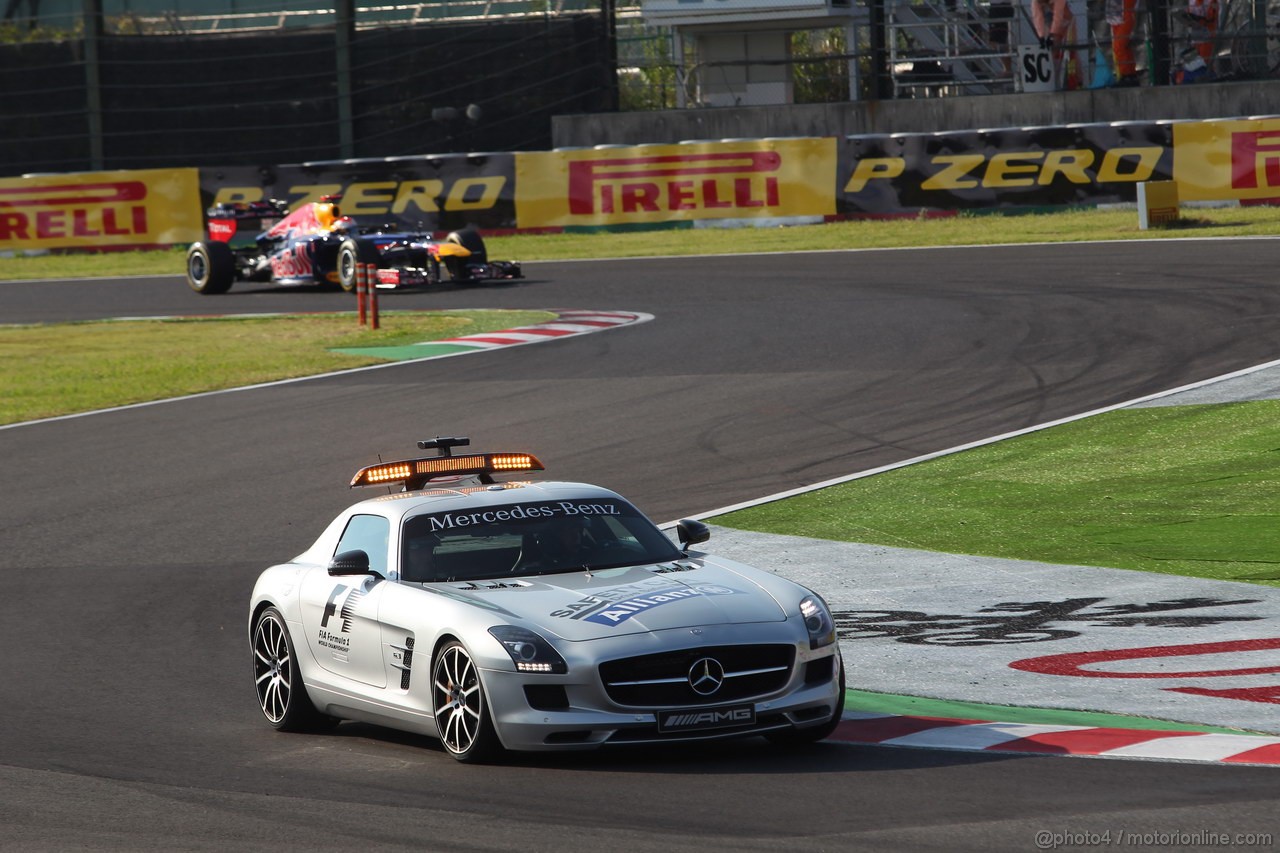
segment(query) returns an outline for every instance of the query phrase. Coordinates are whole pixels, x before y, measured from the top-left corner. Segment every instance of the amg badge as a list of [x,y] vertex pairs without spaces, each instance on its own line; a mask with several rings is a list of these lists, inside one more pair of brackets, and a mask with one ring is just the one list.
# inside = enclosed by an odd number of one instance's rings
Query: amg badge
[[660,732],[669,732],[705,729],[714,729],[754,725],[756,718],[753,704],[740,706],[693,710],[668,711],[658,712],[658,726]]

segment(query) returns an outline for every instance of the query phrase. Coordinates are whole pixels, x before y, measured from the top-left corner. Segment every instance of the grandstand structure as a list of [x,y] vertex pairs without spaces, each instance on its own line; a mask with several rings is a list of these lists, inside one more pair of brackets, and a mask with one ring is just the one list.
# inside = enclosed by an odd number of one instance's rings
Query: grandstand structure
[[[1028,0],[1005,5],[993,0],[439,0],[423,3],[371,3],[358,0],[5,0],[0,6],[0,172],[7,174],[84,169],[290,162],[424,153],[538,150],[552,146],[552,119],[565,115],[959,98],[1032,92],[1020,75],[1025,52],[1039,47]],[[1223,0],[1205,80],[1268,80],[1280,74],[1280,0]],[[1180,59],[1203,33],[1185,25],[1184,0],[1138,0],[1140,26],[1135,37],[1144,86],[1170,86],[1178,76]],[[1100,1],[1068,0],[1074,20],[1069,44],[1055,46],[1056,88],[1106,86],[1111,44]]]

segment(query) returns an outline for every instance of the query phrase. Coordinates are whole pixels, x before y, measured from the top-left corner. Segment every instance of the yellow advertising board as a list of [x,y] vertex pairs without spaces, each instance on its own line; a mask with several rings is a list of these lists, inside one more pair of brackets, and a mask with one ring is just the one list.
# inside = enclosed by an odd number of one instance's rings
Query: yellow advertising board
[[518,228],[621,225],[714,219],[823,216],[835,213],[836,141],[833,137],[691,143],[523,153],[516,154],[516,219]]
[[1174,153],[1174,177],[1182,201],[1267,199],[1280,197],[1280,118],[1250,119],[1176,123],[1173,127]]
[[0,179],[0,251],[78,248],[82,249],[154,247],[193,242],[202,238],[203,218],[197,169],[162,169],[81,173]]

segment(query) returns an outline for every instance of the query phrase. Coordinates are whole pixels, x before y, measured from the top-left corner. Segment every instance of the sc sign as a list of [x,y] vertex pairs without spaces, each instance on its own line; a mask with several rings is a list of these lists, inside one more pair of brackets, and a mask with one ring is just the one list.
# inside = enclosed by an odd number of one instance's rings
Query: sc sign
[[1050,92],[1056,90],[1055,75],[1055,65],[1051,50],[1041,48],[1037,45],[1031,46],[1019,46],[1017,69],[1022,91],[1030,93],[1039,92]]

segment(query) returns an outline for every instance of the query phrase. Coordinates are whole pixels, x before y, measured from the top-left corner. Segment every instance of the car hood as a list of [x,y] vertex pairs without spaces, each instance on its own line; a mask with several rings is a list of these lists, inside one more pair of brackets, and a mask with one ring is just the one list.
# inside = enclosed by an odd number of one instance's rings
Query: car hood
[[534,624],[549,634],[572,642],[670,629],[735,623],[780,622],[787,618],[782,606],[759,584],[750,579],[741,567],[708,558],[592,572],[580,572],[451,585],[451,594],[487,610],[501,610]]

